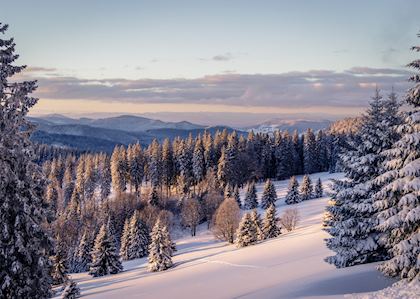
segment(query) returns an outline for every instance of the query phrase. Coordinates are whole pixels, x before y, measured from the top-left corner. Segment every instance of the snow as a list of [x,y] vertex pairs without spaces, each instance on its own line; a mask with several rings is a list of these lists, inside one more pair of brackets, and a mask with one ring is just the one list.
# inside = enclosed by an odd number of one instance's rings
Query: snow
[[[301,220],[296,230],[258,244],[239,249],[224,242],[216,241],[209,231],[199,230],[197,237],[186,237],[176,240],[178,250],[173,258],[174,268],[158,273],[147,272],[147,258],[123,262],[124,271],[115,275],[93,278],[86,273],[71,274],[71,278],[78,282],[83,297],[90,298],[197,298],[338,298],[348,298],[350,293],[365,293],[379,290],[388,287],[395,281],[385,277],[376,270],[376,264],[370,264],[341,269],[337,269],[323,260],[332,253],[326,247],[323,239],[329,236],[322,229],[323,213],[330,197],[305,201],[291,206],[286,205],[284,200],[287,190],[288,180],[274,182],[279,198],[276,204],[279,217],[285,209],[292,207],[299,210]],[[310,176],[313,181],[321,177],[326,195],[330,190],[331,178],[342,178],[341,174],[318,173]],[[264,183],[257,185],[258,197],[260,199]],[[245,191],[241,190],[242,199]],[[298,177],[300,183],[303,177]]]
[[410,283],[405,280],[403,280],[396,283],[389,287],[379,291],[349,296],[347,298],[368,299],[392,299],[396,298],[401,299],[408,299],[419,298],[420,290],[420,282],[415,280]]

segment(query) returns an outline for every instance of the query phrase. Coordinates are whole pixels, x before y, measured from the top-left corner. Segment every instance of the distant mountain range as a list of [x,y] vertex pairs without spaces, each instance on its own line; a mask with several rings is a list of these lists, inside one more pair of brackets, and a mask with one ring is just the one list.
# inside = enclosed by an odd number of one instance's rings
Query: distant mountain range
[[327,128],[332,122],[328,120],[291,120],[277,119],[273,119],[266,122],[259,124],[259,125],[243,128],[248,131],[253,130],[254,132],[258,132],[271,133],[277,130],[286,131],[292,132],[296,130],[300,133],[305,132],[309,127],[315,131]]
[[[145,146],[151,143],[153,139],[162,140],[166,138],[172,139],[176,137],[187,138],[190,134],[194,137],[208,130],[212,135],[218,130],[227,129],[229,133],[235,129],[225,126],[212,126],[208,127],[191,123],[186,121],[176,122],[166,122],[139,116],[127,115],[112,117],[95,119],[91,118],[72,118],[57,114],[53,114],[40,117],[31,117],[28,119],[38,127],[32,137],[33,141],[62,147],[73,147],[83,151],[100,151],[111,152],[116,144],[121,144],[126,145],[138,142]],[[326,127],[331,123],[328,121],[311,121],[299,120],[295,121],[275,119],[275,120],[268,121],[253,127],[241,128],[235,130],[240,134],[252,130],[259,132],[272,132],[276,130],[287,130],[292,131],[296,129],[300,132],[304,131],[309,127],[318,130]]]
[[194,137],[202,133],[206,130],[213,134],[218,130],[226,129],[231,133],[234,129],[229,127],[221,126],[207,127],[184,121],[182,122],[165,122],[138,116],[124,115],[113,117],[97,119],[85,118],[76,119],[57,114],[40,117],[29,117],[29,120],[37,126],[37,128],[32,137],[32,141],[63,147],[73,147],[85,151],[103,151],[110,152],[118,144],[126,145],[138,142],[145,146],[151,143],[153,139],[162,140],[166,138],[172,139],[176,137],[187,138],[190,134]]

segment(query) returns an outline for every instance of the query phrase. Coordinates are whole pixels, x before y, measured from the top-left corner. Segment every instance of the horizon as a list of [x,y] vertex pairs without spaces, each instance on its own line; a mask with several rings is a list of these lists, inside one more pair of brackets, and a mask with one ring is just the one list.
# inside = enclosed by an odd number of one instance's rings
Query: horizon
[[[314,3],[269,1],[262,5],[247,1],[200,3],[189,1],[157,3],[126,1],[121,4],[75,1],[70,4],[51,1],[36,3],[29,1],[3,2],[4,11],[14,11],[24,3],[28,9],[19,14],[0,14],[1,21],[10,25],[7,36],[13,36],[18,45],[19,62],[29,66],[17,79],[37,79],[39,87],[35,94],[40,100],[30,115],[37,116],[54,113],[67,115],[126,114],[161,116],[167,121],[177,121],[182,114],[186,122],[204,115],[212,125],[232,122],[230,112],[246,114],[252,119],[235,119],[233,123],[244,126],[259,121],[266,115],[276,117],[314,119],[334,119],[359,115],[367,106],[377,85],[385,97],[393,87],[400,96],[408,87],[407,79],[411,72],[404,66],[414,55],[408,50],[415,42],[415,36],[419,29],[416,13],[420,7],[419,2],[409,0],[402,5],[393,1],[356,1],[345,3],[324,0]],[[358,15],[358,23],[350,22],[354,15]],[[34,19],[27,16],[35,12],[38,17]]]

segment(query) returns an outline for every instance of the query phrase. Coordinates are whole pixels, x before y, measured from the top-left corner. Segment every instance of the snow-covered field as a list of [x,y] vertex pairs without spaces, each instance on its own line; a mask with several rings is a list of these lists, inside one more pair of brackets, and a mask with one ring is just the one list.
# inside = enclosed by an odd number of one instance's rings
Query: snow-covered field
[[[299,227],[293,232],[283,233],[280,237],[252,246],[239,249],[223,242],[216,241],[208,231],[202,229],[197,237],[186,237],[176,240],[178,250],[174,258],[175,267],[161,273],[149,273],[146,269],[147,259],[141,259],[124,262],[124,273],[94,279],[86,273],[70,275],[78,282],[83,298],[119,298],[123,299],[136,298],[242,298],[341,298],[350,296],[344,294],[373,292],[390,286],[394,281],[381,275],[375,268],[375,264],[370,264],[342,269],[338,269],[324,262],[324,258],[332,253],[325,247],[323,239],[329,236],[322,229],[322,216],[329,197],[303,202],[293,206],[299,209],[301,217]],[[279,216],[287,207],[283,199],[289,181],[280,181],[275,183],[279,199],[277,205]],[[321,173],[312,175],[313,182],[320,176],[328,193],[331,177],[341,177],[336,174]],[[260,197],[263,187],[263,183],[257,186]]]

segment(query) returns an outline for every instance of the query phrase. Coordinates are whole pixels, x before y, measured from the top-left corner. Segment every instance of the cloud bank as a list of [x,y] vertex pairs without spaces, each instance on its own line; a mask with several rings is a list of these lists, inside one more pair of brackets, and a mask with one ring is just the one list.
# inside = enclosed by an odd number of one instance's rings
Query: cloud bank
[[[292,72],[277,74],[229,74],[211,75],[193,79],[142,79],[132,80],[115,78],[111,79],[88,79],[66,76],[59,76],[51,69],[36,67],[27,70],[19,79],[37,79],[39,87],[35,95],[43,99],[93,100],[107,102],[123,102],[165,104],[170,103],[207,104],[217,104],[237,106],[254,106],[267,107],[308,108],[318,106],[322,106],[338,108],[347,107],[362,107],[366,105],[376,86],[387,92],[393,87],[396,91],[402,93],[409,85],[407,79],[410,74],[408,70],[395,69],[357,67],[341,72],[326,70],[315,70],[304,72]],[[44,75],[39,74],[44,70]]]

